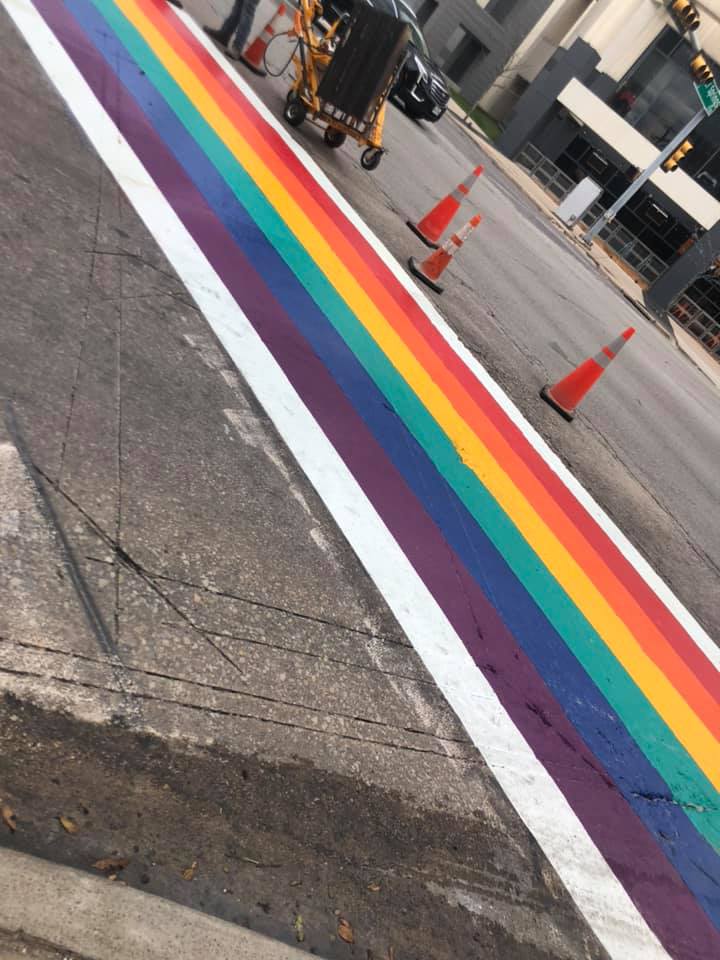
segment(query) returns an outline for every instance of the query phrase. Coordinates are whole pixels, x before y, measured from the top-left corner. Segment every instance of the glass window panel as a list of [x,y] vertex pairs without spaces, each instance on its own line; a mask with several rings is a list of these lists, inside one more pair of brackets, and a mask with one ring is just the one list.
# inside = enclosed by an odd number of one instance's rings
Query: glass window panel
[[670,27],[666,27],[658,38],[655,45],[656,49],[668,56],[672,55],[675,50],[683,44],[681,36],[674,30]]

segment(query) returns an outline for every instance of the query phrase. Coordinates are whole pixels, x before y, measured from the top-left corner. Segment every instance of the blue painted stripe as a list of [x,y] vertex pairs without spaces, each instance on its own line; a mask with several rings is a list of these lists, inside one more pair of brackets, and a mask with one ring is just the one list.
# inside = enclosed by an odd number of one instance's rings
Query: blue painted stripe
[[676,804],[648,802],[640,797],[669,796],[668,788],[632,740],[622,723],[443,478],[398,418],[388,414],[385,400],[339,335],[261,232],[154,87],[129,59],[126,51],[94,6],[81,0],[66,0],[66,5],[85,24],[98,48],[167,144],[216,215],[230,233],[330,371],[479,584],[488,595],[584,739],[718,927],[720,904],[709,877],[718,875],[719,859]]
[[152,80],[242,203],[370,374],[439,469],[498,548],[585,669],[589,671],[631,735],[674,792],[684,800],[694,801],[687,805],[688,815],[705,837],[720,849],[720,821],[713,811],[716,793],[701,771],[597,634],[519,533],[513,523],[471,471],[461,465],[451,441],[430,416],[418,397],[401,377],[284,222],[201,115],[191,106],[141,36],[130,26],[111,0],[92,0],[119,34],[123,43],[140,59]]

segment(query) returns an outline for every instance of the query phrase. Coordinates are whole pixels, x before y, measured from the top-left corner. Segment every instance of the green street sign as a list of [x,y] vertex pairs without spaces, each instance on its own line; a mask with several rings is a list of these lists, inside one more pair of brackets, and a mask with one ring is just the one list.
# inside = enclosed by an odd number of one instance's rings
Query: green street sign
[[708,116],[712,115],[720,106],[720,90],[714,80],[708,83],[700,84],[694,84],[698,97],[705,112]]

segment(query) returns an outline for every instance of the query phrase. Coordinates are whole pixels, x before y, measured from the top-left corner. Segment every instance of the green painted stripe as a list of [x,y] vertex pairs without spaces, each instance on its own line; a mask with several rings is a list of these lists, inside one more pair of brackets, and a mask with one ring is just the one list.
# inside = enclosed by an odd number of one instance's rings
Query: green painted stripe
[[453,445],[405,380],[401,377],[241,165],[198,112],[139,33],[110,0],[92,0],[96,6],[236,196],[348,346],[481,527],[616,712],[649,761],[657,769],[696,826],[711,844],[720,850],[720,826],[714,787],[551,574],[475,474],[462,464]]

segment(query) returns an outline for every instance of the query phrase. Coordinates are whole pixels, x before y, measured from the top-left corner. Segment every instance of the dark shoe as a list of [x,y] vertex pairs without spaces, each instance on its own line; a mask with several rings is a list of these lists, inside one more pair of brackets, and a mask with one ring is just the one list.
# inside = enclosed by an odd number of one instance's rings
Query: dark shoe
[[226,50],[226,55],[231,59],[237,61],[241,60],[241,53],[236,46],[228,46]]
[[181,9],[183,8],[183,3],[179,1],[181,0],[168,0],[168,2],[177,7]]
[[224,35],[221,30],[212,28],[207,26],[203,26],[204,32],[213,40],[224,46],[227,44],[229,38]]

